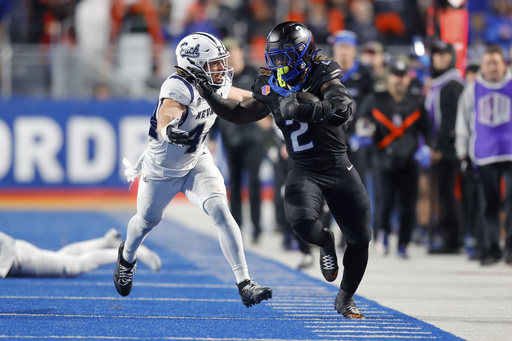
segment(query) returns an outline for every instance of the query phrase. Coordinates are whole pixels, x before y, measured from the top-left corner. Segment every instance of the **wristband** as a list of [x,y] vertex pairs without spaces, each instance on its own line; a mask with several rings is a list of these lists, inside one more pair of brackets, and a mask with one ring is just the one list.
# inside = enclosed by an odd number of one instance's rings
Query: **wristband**
[[172,126],[174,128],[178,127],[179,119],[177,118],[173,120],[168,124],[161,129],[160,134],[166,142],[170,143],[172,141],[170,141],[167,133],[168,129],[168,126]]
[[172,125],[172,123],[170,123],[168,124],[161,129],[160,134],[165,141],[169,143],[170,143],[169,137],[168,137],[167,133],[167,129],[169,125]]

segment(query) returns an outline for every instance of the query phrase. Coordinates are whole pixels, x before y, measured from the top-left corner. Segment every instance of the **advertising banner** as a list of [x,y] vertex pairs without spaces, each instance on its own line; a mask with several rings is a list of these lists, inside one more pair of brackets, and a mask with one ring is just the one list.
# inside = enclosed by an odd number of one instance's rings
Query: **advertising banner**
[[86,100],[71,100],[63,101],[18,98],[0,101],[0,189],[26,189],[69,188],[73,189],[98,188],[128,188],[121,159],[126,156],[133,164],[146,147],[148,142],[149,120],[156,104],[146,101],[110,100],[105,102]]

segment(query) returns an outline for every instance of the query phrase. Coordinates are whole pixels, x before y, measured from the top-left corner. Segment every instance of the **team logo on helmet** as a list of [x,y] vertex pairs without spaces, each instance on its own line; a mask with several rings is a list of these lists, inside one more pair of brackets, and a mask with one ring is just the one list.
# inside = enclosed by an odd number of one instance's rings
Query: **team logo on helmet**
[[200,44],[198,44],[194,46],[188,46],[188,42],[184,42],[184,43],[180,45],[180,55],[183,57],[191,57],[195,58],[199,57],[200,53],[199,54]]

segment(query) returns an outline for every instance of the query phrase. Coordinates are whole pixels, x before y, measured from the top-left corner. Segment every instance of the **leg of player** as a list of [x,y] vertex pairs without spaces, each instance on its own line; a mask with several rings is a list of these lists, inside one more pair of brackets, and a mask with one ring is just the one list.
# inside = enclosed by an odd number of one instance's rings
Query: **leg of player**
[[[163,211],[167,205],[181,188],[182,179],[178,178],[172,181],[150,181],[140,180],[139,184],[137,200],[137,213],[130,220],[128,224],[126,241],[120,244],[118,254],[118,259],[113,278],[116,289],[121,296],[126,296],[130,294],[136,266],[137,251],[147,235],[163,218]],[[174,182],[180,182],[178,185]]]
[[355,244],[347,243],[347,247],[343,259],[344,268],[342,281],[340,285],[340,290],[335,300],[335,309],[346,318],[351,319],[365,319],[365,317],[357,307],[353,299],[353,296],[357,289],[363,277],[366,267],[368,259],[368,251],[369,243]]
[[221,248],[235,275],[237,284],[242,301],[248,308],[272,297],[272,288],[262,286],[251,280],[245,258],[241,233],[239,228],[229,210],[226,199],[219,197],[210,197],[204,204],[205,212],[211,217],[218,229],[219,240]]
[[244,253],[242,237],[240,229],[229,210],[226,189],[222,175],[219,170],[214,164],[213,159],[209,153],[205,153],[201,157],[196,166],[188,175],[182,190],[190,201],[205,211],[211,218],[218,229],[218,234],[221,248],[235,275],[237,284],[242,301],[247,307],[257,304],[272,297],[272,288],[261,286],[250,280],[248,269]]
[[334,235],[331,231],[323,226],[319,219],[322,206],[324,201],[324,197],[319,187],[305,176],[300,171],[292,169],[287,176],[285,195],[285,212],[288,220],[293,228],[295,233],[306,242],[320,247],[320,265],[321,271],[325,279],[330,282],[334,281],[337,277],[339,268],[337,259]]
[[338,185],[327,193],[325,198],[331,212],[338,225],[342,230],[343,236],[346,238],[347,246],[343,259],[344,270],[339,293],[335,300],[334,305],[336,310],[345,317],[351,319],[365,319],[364,315],[360,312],[355,303],[353,297],[364,275],[368,260],[368,250],[371,237],[371,216],[369,199],[366,191],[355,169],[348,170],[347,166],[351,165],[349,159],[345,158],[344,163],[342,163],[338,174],[342,175],[342,181],[337,181]]

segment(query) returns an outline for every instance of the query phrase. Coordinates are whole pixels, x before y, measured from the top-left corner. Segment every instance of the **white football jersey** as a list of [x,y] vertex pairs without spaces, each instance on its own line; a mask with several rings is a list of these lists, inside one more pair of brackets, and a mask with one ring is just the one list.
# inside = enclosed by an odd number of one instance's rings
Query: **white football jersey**
[[[160,92],[158,105],[151,119],[151,123],[149,143],[142,166],[143,173],[147,179],[159,179],[171,177],[183,177],[196,166],[199,156],[206,152],[205,139],[217,116],[212,110],[207,102],[200,96],[195,87],[175,72],[163,83]],[[178,128],[185,131],[189,132],[188,145],[182,147],[176,146],[165,141],[156,130],[158,114],[162,101],[168,97],[187,107],[186,111],[182,116]],[[231,85],[229,81],[229,84],[222,87],[216,92],[224,98],[227,98]]]
[[0,278],[5,278],[9,272],[13,264],[15,256],[15,244],[13,238],[1,232],[0,233]]

